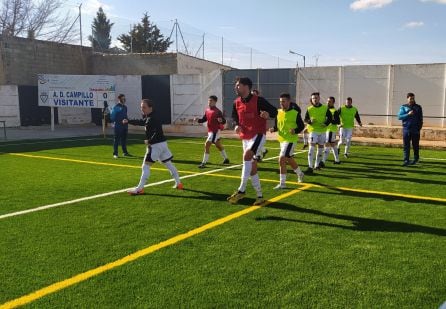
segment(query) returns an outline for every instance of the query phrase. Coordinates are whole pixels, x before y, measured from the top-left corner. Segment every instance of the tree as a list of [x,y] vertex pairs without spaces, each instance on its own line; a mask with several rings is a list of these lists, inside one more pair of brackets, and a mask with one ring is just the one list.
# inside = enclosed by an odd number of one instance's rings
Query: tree
[[132,30],[127,34],[121,34],[118,39],[122,44],[124,49],[128,52],[142,53],[153,52],[165,52],[172,43],[169,38],[165,39],[157,26],[149,21],[149,17],[147,13],[145,13],[140,23],[134,26]]
[[64,1],[59,0],[2,0],[0,8],[0,34],[6,37],[23,36],[30,38],[38,38],[53,41],[64,42],[73,41],[75,37],[74,21],[68,14],[63,18],[59,13]]
[[107,17],[102,8],[100,7],[94,20],[92,24],[92,35],[90,35],[88,39],[92,44],[93,49],[96,51],[105,52],[110,49],[111,41],[111,34],[110,36],[111,29],[114,23],[110,23],[110,21]]

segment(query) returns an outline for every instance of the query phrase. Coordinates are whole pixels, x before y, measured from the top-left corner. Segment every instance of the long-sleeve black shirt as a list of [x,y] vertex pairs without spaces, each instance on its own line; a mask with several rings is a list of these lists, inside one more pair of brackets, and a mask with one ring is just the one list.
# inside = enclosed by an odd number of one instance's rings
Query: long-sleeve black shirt
[[161,121],[157,118],[155,113],[153,112],[150,114],[145,116],[141,119],[137,119],[129,120],[129,124],[141,126],[145,126],[146,139],[148,140],[148,143],[152,145],[158,143],[166,141],[166,139],[163,132],[162,125]]
[[[262,97],[258,97],[257,104],[258,113],[260,114],[261,111],[265,111],[269,113],[270,118],[276,118],[277,114],[277,108],[270,104],[266,99]],[[238,124],[239,126],[239,119],[236,107],[236,105],[234,102],[233,106],[232,115],[233,120],[237,126]],[[242,102],[245,103],[249,102],[252,97],[252,94],[248,94],[250,95],[246,98],[242,98]]]

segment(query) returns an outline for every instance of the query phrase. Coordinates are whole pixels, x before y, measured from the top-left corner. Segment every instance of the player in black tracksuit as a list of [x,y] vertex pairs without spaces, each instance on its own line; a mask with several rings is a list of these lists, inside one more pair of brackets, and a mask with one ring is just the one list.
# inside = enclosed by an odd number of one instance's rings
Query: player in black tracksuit
[[164,135],[161,122],[153,111],[153,105],[151,101],[147,99],[143,99],[141,102],[141,110],[143,114],[143,119],[137,120],[127,120],[128,124],[144,126],[146,135],[145,144],[147,145],[147,149],[142,167],[142,174],[138,186],[134,189],[127,191],[131,195],[138,195],[144,193],[144,186],[150,175],[150,166],[157,161],[159,161],[167,167],[175,181],[175,185],[174,188],[182,190],[183,186],[179,178],[178,171],[172,163],[171,161],[173,156],[168,147],[166,139]]

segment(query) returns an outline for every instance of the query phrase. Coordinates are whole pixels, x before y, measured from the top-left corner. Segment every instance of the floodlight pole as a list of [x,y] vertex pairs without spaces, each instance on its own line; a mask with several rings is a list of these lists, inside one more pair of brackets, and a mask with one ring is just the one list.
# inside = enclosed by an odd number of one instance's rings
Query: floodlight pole
[[288,51],[290,52],[288,53],[293,54],[303,57],[304,68],[305,66],[306,68],[306,59],[305,55],[300,54],[291,50]]

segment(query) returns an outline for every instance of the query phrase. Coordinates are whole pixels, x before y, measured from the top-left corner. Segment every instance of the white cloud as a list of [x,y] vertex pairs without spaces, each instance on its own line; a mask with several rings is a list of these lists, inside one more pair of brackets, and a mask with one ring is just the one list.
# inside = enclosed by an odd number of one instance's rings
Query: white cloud
[[82,7],[82,13],[85,14],[92,15],[96,15],[97,11],[101,6],[102,8],[107,15],[109,15],[109,14],[113,8],[113,7],[99,0],[88,0],[83,2]]
[[446,0],[421,0],[421,2],[433,2],[441,4],[446,4]]
[[357,0],[350,4],[350,9],[355,10],[353,11],[361,10],[374,9],[381,8],[392,3],[394,1],[392,0]]
[[413,22],[409,22],[404,25],[404,28],[416,28],[424,26],[424,22],[420,21],[411,21]]

